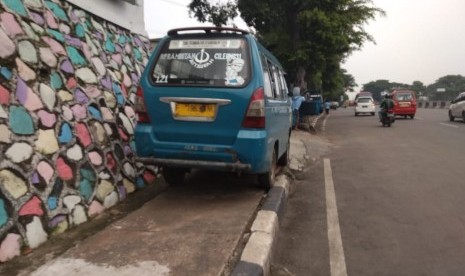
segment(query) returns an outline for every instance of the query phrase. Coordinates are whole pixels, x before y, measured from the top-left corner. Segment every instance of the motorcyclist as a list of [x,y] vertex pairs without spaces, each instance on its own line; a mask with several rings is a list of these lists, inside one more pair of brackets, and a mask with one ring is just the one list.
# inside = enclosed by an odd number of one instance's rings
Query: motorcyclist
[[387,116],[387,111],[393,108],[394,106],[394,102],[391,98],[391,97],[388,93],[386,94],[385,94],[384,98],[380,105],[380,111],[378,112],[379,116],[379,119],[381,120],[385,117],[383,116]]

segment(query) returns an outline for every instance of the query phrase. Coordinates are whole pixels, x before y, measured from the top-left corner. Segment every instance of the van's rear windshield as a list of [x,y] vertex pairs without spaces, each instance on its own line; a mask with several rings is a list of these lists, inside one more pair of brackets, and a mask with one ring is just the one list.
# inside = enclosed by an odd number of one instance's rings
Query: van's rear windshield
[[250,78],[250,61],[247,41],[242,38],[216,38],[200,39],[191,38],[187,39],[173,39],[168,41],[162,46],[161,50],[156,59],[152,74],[153,81],[155,85],[194,86],[238,87],[246,85]]
[[403,92],[399,93],[396,93],[395,100],[402,101],[411,101],[413,98],[413,96],[411,92]]

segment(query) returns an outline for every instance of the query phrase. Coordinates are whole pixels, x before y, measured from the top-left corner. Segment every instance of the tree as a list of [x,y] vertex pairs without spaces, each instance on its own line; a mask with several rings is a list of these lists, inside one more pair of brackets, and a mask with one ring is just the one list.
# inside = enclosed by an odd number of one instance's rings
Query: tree
[[380,101],[382,98],[382,93],[385,92],[389,92],[394,88],[400,88],[400,87],[404,88],[407,86],[397,83],[391,83],[390,81],[386,80],[376,80],[363,85],[362,89],[363,91],[367,91],[372,93],[375,100]]
[[[452,100],[457,96],[459,92],[465,91],[465,77],[458,75],[448,75],[438,79],[434,84],[428,85],[426,89],[427,93],[431,100]],[[437,92],[437,88],[441,88],[445,89],[445,92]]]
[[355,78],[352,75],[347,73],[347,70],[343,69],[341,69],[341,70],[343,74],[344,88],[344,92],[351,91],[349,92],[354,92],[354,88],[359,85],[355,82]]
[[414,81],[411,86],[410,88],[419,94],[424,92],[426,88],[422,82],[420,81]]
[[236,6],[234,3],[228,2],[222,5],[218,4],[212,6],[208,1],[202,0],[192,0],[188,7],[191,15],[193,14],[200,22],[212,22],[216,26],[226,25],[229,18],[234,18],[238,15]]
[[201,22],[211,22],[217,25],[223,25],[236,14],[234,10],[238,11],[248,26],[256,30],[256,36],[266,47],[272,51],[283,64],[294,84],[307,87],[311,90],[322,91],[328,96],[343,92],[345,83],[340,63],[353,51],[359,49],[366,41],[373,41],[372,37],[364,30],[365,24],[379,14],[384,15],[384,11],[373,6],[371,0],[253,0],[238,0],[230,1],[223,5],[213,5],[207,0],[192,0],[189,6],[191,13]]

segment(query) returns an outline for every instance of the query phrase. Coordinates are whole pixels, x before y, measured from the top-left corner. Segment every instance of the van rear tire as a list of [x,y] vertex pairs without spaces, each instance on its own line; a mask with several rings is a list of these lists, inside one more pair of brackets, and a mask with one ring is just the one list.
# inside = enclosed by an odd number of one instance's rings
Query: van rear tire
[[277,167],[277,165],[276,150],[273,150],[273,153],[269,171],[264,173],[258,174],[258,181],[259,187],[265,189],[265,191],[268,191],[273,187],[275,179]]
[[167,183],[174,186],[178,186],[183,184],[185,178],[186,170],[178,168],[168,167],[163,167],[163,169],[162,173],[164,178]]
[[277,164],[280,166],[287,166],[289,162],[290,156],[290,137],[287,144],[287,146],[286,150],[283,154],[278,160]]

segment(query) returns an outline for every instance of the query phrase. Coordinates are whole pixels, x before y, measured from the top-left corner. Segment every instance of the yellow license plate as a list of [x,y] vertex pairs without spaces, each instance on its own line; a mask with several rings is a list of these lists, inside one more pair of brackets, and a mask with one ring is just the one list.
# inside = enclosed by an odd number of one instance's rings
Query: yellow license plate
[[190,103],[176,103],[175,108],[175,116],[178,117],[202,117],[213,118],[215,115],[215,111],[216,105],[214,104],[191,103]]
[[404,107],[409,107],[410,105],[410,103],[408,102],[403,102],[399,103],[399,106]]

